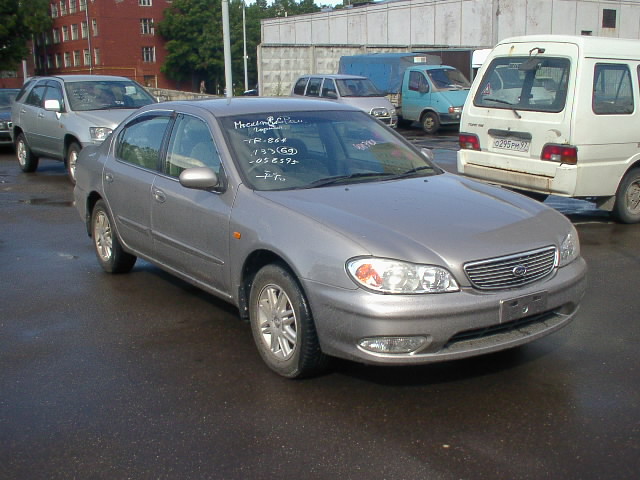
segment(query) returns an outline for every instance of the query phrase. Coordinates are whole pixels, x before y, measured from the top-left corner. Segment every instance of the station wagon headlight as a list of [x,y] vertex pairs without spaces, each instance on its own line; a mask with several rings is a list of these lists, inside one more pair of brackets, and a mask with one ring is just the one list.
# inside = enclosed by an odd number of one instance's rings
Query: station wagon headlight
[[107,127],[90,127],[90,135],[92,140],[99,142],[103,141],[112,133],[112,129]]
[[348,261],[346,265],[348,273],[359,286],[376,292],[388,294],[410,294],[441,293],[458,291],[459,287],[453,276],[448,270],[438,266],[415,264],[391,259],[366,257],[352,259]]
[[571,225],[571,229],[561,244],[558,254],[558,266],[561,267],[570,263],[580,256],[580,245],[577,231],[573,225]]

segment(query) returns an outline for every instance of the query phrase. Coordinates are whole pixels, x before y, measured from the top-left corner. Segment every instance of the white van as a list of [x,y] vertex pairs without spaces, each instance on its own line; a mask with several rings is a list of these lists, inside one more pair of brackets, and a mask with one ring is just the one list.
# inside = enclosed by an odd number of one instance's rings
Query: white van
[[505,39],[496,46],[486,60],[474,82],[464,107],[460,127],[460,147],[457,164],[459,173],[518,190],[542,198],[550,194],[592,200],[601,208],[612,212],[617,220],[626,223],[640,223],[640,41],[584,36],[535,35]]
[[290,96],[329,100],[349,104],[366,112],[393,128],[397,126],[397,114],[394,106],[386,97],[384,92],[379,91],[371,81],[366,77],[342,74],[316,74],[300,76],[293,85]]

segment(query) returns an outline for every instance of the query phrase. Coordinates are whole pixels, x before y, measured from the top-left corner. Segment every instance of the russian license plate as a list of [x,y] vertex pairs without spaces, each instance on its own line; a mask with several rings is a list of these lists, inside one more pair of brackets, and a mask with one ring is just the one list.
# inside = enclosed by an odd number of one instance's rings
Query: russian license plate
[[510,151],[527,152],[529,151],[530,141],[526,140],[517,140],[502,138],[494,138],[493,143],[493,147],[497,149],[510,150]]
[[547,303],[548,295],[546,291],[532,294],[507,300],[502,300],[500,303],[500,319],[501,323],[507,322],[538,314],[547,310]]

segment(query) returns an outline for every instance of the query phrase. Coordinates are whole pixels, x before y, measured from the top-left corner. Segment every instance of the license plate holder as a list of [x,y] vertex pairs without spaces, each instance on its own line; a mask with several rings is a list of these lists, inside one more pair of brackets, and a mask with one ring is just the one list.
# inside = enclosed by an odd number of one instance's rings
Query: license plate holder
[[541,313],[547,310],[548,298],[548,292],[544,291],[524,296],[517,297],[510,299],[500,301],[500,322],[503,323],[519,319]]
[[493,148],[503,150],[513,151],[525,153],[529,151],[531,140],[516,139],[497,137],[495,137],[492,142]]

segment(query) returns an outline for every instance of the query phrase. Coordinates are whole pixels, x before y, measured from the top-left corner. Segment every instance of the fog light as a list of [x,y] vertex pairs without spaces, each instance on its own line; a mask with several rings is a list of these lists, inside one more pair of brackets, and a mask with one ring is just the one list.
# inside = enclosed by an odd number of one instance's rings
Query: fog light
[[420,336],[406,336],[404,337],[373,337],[360,340],[359,345],[362,349],[373,353],[396,354],[405,354],[414,352],[425,346],[427,342],[427,338]]

